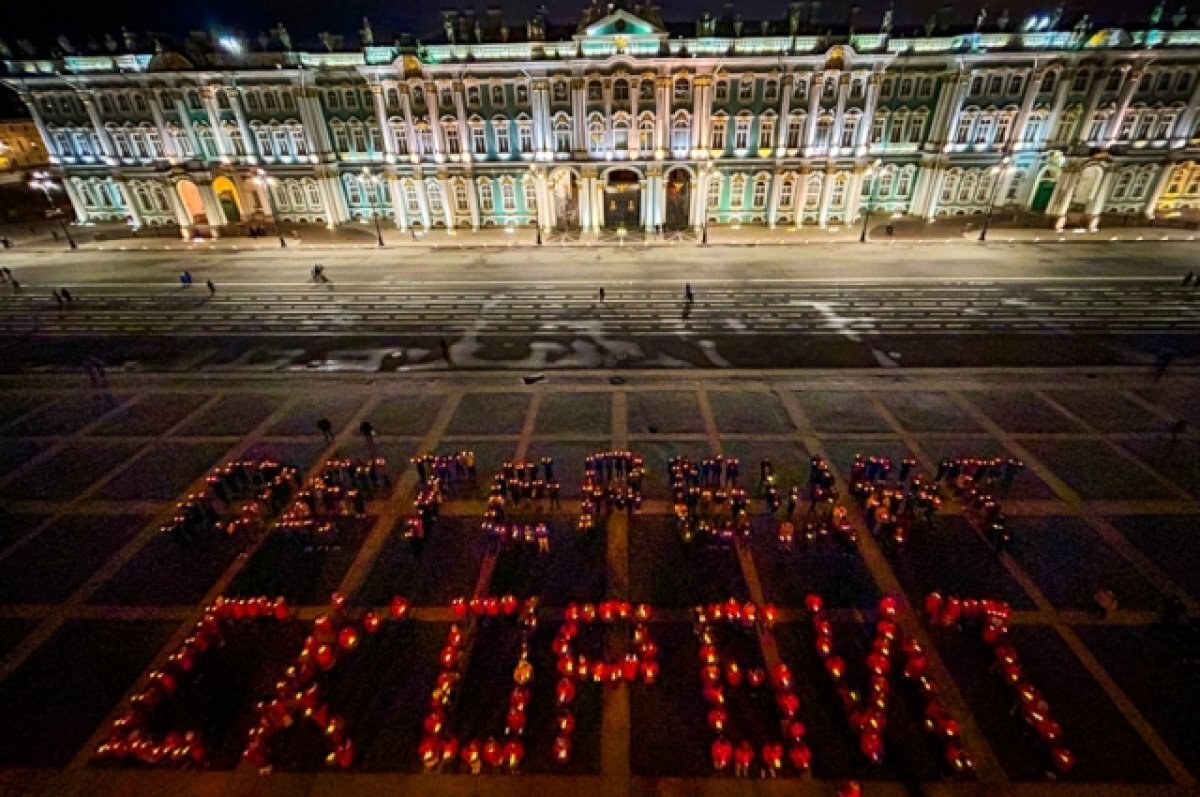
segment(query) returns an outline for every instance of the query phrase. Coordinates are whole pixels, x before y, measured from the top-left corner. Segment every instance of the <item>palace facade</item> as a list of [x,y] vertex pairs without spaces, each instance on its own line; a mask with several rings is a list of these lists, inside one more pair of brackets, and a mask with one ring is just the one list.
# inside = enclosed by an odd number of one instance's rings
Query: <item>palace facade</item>
[[296,52],[282,27],[253,51],[246,41],[226,36],[201,53],[198,48],[5,60],[4,80],[24,101],[81,222],[123,220],[133,226],[178,225],[184,235],[213,234],[234,223],[271,218],[335,226],[380,215],[403,230],[462,230],[537,224],[542,230],[699,229],[707,223],[775,227],[849,225],[865,211],[929,218],[983,213],[991,206],[1042,215],[1062,225],[1096,225],[1109,214],[1174,217],[1200,208],[1200,30],[1089,30],[1085,19],[1068,31],[1027,24],[1020,31],[986,30],[950,35],[893,35],[889,25],[874,33],[806,34],[805,3],[793,3],[787,20],[757,24],[703,17],[682,35],[652,8],[593,7],[576,28],[557,33],[540,17],[519,30],[447,12],[444,43],[376,46],[367,24],[360,49]]

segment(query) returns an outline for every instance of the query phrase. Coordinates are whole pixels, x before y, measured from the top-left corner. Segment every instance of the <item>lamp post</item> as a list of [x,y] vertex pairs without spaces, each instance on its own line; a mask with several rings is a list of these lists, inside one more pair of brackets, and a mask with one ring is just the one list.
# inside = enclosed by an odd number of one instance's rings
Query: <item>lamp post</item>
[[867,235],[870,216],[877,197],[876,193],[878,188],[878,174],[881,163],[881,159],[877,159],[867,168],[867,174],[871,181],[871,189],[866,209],[865,209],[863,225],[860,235],[860,243],[865,243],[867,239]]
[[53,214],[58,220],[71,250],[77,249],[77,244],[71,235],[62,213],[55,205],[50,192],[60,189],[48,172],[38,171],[32,174],[29,184],[30,188],[42,191]]
[[371,174],[365,166],[360,177],[360,182],[363,186],[364,191],[368,192],[369,199],[372,210],[377,238],[377,244],[380,248],[384,248],[384,241],[382,237],[379,218],[376,193],[378,188],[379,180],[377,176]]
[[982,227],[979,239],[981,242],[985,242],[990,223],[1004,175],[1009,164],[1010,158],[1006,154],[995,168],[996,172],[996,181],[993,189],[984,223]]
[[267,196],[269,209],[271,213],[272,222],[276,230],[281,248],[286,248],[287,245],[280,226],[278,218],[278,213],[271,187],[273,180],[264,170],[260,168],[253,179],[255,183],[263,187],[264,192]]

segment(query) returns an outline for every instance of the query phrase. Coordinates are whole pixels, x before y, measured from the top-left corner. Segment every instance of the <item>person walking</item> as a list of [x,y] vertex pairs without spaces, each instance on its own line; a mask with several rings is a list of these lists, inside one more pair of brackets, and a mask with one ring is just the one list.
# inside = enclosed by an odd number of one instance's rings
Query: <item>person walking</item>
[[1182,283],[1183,287],[1187,287],[1192,284],[1195,277],[1194,271],[1189,271],[1185,276]]
[[65,303],[69,305],[73,303],[73,297],[69,290],[64,287],[60,291],[62,298]]
[[64,300],[62,295],[58,289],[52,289],[52,295],[60,309],[63,308]]
[[444,360],[448,366],[452,366],[453,363],[449,349],[448,343],[445,337],[441,336],[439,340],[442,355]]
[[598,293],[600,303],[604,303],[606,295],[605,288],[600,286]]
[[372,457],[378,457],[378,452],[375,441],[375,431],[372,425],[369,421],[365,420],[360,423],[359,430],[364,439],[368,450]]
[[206,286],[209,291],[210,298],[214,296],[216,291],[215,285],[211,279],[206,279]]
[[694,294],[690,282],[685,285],[685,300],[690,306],[694,301]]
[[325,441],[331,442],[335,439],[334,436],[331,421],[325,417],[321,417],[316,424],[318,429],[322,434]]

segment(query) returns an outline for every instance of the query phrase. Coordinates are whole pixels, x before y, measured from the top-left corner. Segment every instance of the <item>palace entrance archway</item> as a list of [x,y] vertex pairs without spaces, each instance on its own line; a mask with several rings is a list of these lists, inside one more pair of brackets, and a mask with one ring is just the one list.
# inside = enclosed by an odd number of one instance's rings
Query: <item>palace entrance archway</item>
[[618,169],[607,173],[604,190],[604,228],[634,230],[640,226],[641,198],[640,176],[634,171],[627,169]]

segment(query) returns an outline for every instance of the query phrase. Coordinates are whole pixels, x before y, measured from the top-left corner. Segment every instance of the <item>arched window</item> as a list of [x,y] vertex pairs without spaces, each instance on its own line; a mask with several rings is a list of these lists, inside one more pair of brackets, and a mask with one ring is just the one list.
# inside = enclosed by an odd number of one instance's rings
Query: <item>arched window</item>
[[741,174],[736,174],[731,178],[730,185],[730,200],[729,205],[731,210],[740,210],[744,207],[746,184],[747,181],[745,176]]
[[673,88],[673,96],[675,101],[688,101],[691,97],[690,81],[686,78],[678,78],[674,81]]
[[494,212],[495,208],[493,188],[490,179],[486,178],[480,178],[478,182],[479,196],[480,205],[483,212],[490,213]]
[[629,116],[623,113],[616,113],[613,119],[613,149],[619,152],[629,150],[630,126]]
[[960,188],[957,194],[957,202],[961,204],[969,203],[976,189],[978,181],[978,174],[973,170],[966,173],[961,181]]
[[134,183],[133,191],[139,210],[145,213],[152,213],[155,211],[148,187],[144,184]]
[[996,177],[995,172],[989,169],[983,172],[974,198],[975,204],[982,204],[987,203],[992,193]]
[[1153,172],[1153,167],[1140,170],[1136,175],[1129,193],[1130,200],[1139,200],[1144,198],[1148,190]]
[[460,136],[457,121],[452,117],[444,117],[441,121],[443,134],[445,141],[447,153],[453,155],[461,154],[462,149]]
[[1040,87],[1040,91],[1044,93],[1048,93],[1053,91],[1055,87],[1057,79],[1057,73],[1052,71],[1046,73],[1041,82]]
[[297,121],[292,120],[287,123],[288,131],[292,146],[292,150],[296,157],[308,156],[308,147],[307,142],[302,125]]
[[707,187],[706,206],[708,210],[713,211],[719,209],[722,186],[722,177],[718,172],[710,176]]
[[644,79],[640,81],[639,88],[639,100],[654,100],[654,82],[649,79]]
[[572,126],[569,118],[563,113],[559,113],[554,120],[554,130],[555,152],[562,154],[569,154],[572,150]]
[[148,109],[145,100],[141,94],[134,94],[134,109],[140,113],[146,113]]
[[606,149],[606,136],[603,118],[598,114],[593,114],[589,117],[588,130],[588,144],[589,152],[593,157],[602,156]]
[[758,147],[762,150],[770,150],[775,148],[776,115],[773,111],[769,111],[760,118],[759,125],[759,142]]
[[629,93],[629,85],[627,80],[622,78],[613,81],[613,100],[616,102],[628,102],[630,98]]
[[805,193],[804,207],[806,211],[814,211],[818,209],[820,202],[820,196],[822,191],[823,179],[823,174],[818,172],[810,175],[807,182]]
[[1089,71],[1086,69],[1081,69],[1076,74],[1072,86],[1072,91],[1077,92],[1085,92],[1087,89],[1090,77]]
[[795,113],[790,115],[787,134],[786,145],[787,148],[793,150],[800,148],[802,145],[806,121],[806,114],[802,113]]
[[305,188],[310,208],[314,210],[320,210],[322,205],[319,188],[316,182],[309,178],[304,179]]
[[362,187],[357,175],[349,174],[343,176],[348,205],[357,206],[363,204]]
[[496,116],[493,120],[493,132],[495,144],[495,150],[498,155],[505,156],[511,154],[511,145],[509,127],[509,123],[507,119],[501,116]]
[[117,100],[117,106],[120,111],[127,114],[131,112],[131,106],[128,97],[124,94],[119,94]]
[[161,213],[166,213],[170,211],[170,205],[168,197],[163,186],[156,183],[153,187],[153,198],[156,210]]
[[846,196],[847,180],[845,173],[839,173],[835,179],[830,195],[830,207],[837,209],[844,207]]
[[735,150],[747,150],[750,145],[750,135],[753,118],[749,111],[741,111],[737,116],[735,122],[735,128],[733,145]]
[[1128,169],[1124,169],[1118,176],[1112,192],[1112,198],[1118,201],[1126,199],[1134,177],[1133,172]]
[[303,209],[306,205],[304,193],[303,189],[298,182],[292,181],[289,186],[289,192],[292,204],[296,209]]
[[907,197],[911,192],[915,177],[915,167],[911,166],[907,166],[900,171],[899,178],[895,192],[897,197]]
[[516,199],[515,184],[512,178],[508,177],[503,177],[500,182],[502,211],[506,213],[515,213],[517,208]]
[[638,149],[648,153],[654,149],[655,120],[652,113],[647,112],[640,115],[638,126]]
[[452,183],[452,187],[455,211],[460,214],[466,214],[470,212],[470,207],[467,182],[462,178],[455,178]]
[[671,140],[671,149],[677,152],[686,152],[689,147],[691,122],[690,114],[685,111],[680,111],[675,116],[672,123]]
[[753,185],[751,204],[752,210],[762,210],[766,208],[768,187],[770,177],[766,174],[760,174],[755,177]]
[[953,201],[958,191],[960,180],[960,170],[956,169],[951,169],[945,175],[940,196],[940,202],[945,203],[949,203]]
[[874,188],[874,193],[878,199],[885,199],[891,196],[895,174],[894,168],[890,166],[882,169],[877,178],[878,182]]
[[765,81],[764,86],[764,101],[769,102],[774,102],[778,100],[779,88],[779,83],[777,79],[772,78]]
[[603,86],[601,81],[596,79],[588,81],[587,88],[587,97],[588,101],[595,102],[602,101],[603,97]]
[[795,199],[795,179],[789,174],[780,185],[779,200],[779,208],[783,210],[792,210]]
[[829,148],[832,131],[833,121],[832,116],[824,115],[818,119],[816,127],[816,133],[814,145],[818,150],[823,150]]
[[435,178],[426,178],[425,182],[429,203],[431,215],[438,216],[443,216],[445,212],[445,207],[444,198],[441,185],[439,180]]
[[843,148],[849,148],[855,146],[858,128],[861,120],[861,115],[856,109],[846,113],[843,120],[840,143],[839,146]]
[[368,152],[365,129],[361,121],[354,119],[350,123],[350,129],[352,150],[356,153],[362,154]]

